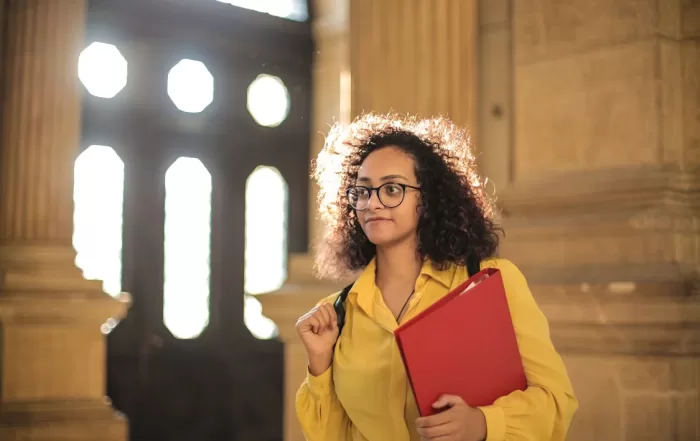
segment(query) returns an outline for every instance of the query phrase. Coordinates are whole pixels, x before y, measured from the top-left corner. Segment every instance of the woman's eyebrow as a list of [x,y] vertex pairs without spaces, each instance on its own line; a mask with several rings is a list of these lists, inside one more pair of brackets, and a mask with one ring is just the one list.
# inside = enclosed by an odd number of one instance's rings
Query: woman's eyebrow
[[[399,179],[407,181],[409,180],[404,176],[399,174],[390,174],[392,175],[387,175],[380,178],[379,180],[383,182],[395,180]],[[369,183],[372,181],[369,177],[362,176],[364,177],[358,177],[356,182]]]
[[398,179],[402,179],[407,181],[409,180],[405,177],[399,174],[394,174],[390,175],[386,175],[379,180],[384,181],[388,181]]

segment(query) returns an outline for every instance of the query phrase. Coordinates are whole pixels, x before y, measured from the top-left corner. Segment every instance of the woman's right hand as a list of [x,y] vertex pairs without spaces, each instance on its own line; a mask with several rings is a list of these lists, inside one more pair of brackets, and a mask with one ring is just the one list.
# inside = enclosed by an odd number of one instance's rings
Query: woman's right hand
[[307,352],[309,360],[309,369],[312,375],[317,376],[326,371],[330,366],[332,362],[333,352],[333,348],[339,334],[339,329],[337,323],[337,316],[332,304],[328,303],[324,303],[315,307],[298,319],[296,326],[297,331]]

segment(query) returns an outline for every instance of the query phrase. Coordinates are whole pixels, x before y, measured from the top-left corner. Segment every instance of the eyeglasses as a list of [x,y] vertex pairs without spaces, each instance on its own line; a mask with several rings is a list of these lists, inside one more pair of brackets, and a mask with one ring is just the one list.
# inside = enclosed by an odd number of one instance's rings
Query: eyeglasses
[[376,192],[380,203],[387,208],[394,208],[400,205],[403,201],[405,197],[406,189],[420,190],[420,187],[397,183],[386,183],[378,187],[354,186],[348,188],[346,193],[350,205],[357,211],[362,211],[367,209],[373,192]]

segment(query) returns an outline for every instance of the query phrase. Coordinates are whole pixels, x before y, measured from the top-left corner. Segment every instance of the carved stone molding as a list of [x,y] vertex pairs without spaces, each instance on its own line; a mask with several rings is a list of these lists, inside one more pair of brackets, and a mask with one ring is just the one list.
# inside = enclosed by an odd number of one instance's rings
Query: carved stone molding
[[502,249],[503,256],[513,259],[533,281],[539,283],[602,283],[622,281],[678,281],[694,285],[700,281],[700,175],[667,170],[657,167],[632,167],[623,169],[609,169],[517,182],[501,194],[499,202],[504,214],[503,221],[506,233]]
[[569,353],[659,355],[700,355],[700,290],[688,284],[679,282],[640,283],[620,281],[606,284],[531,285],[533,292],[550,323],[552,337],[559,349]]
[[518,180],[509,187],[498,193],[499,203],[506,215],[513,218],[528,216],[540,217],[554,214],[579,213],[589,213],[594,210],[619,209],[643,209],[660,206],[683,207],[696,213],[700,210],[700,173],[684,173],[676,170],[668,171],[659,166],[608,169],[564,174],[559,175],[553,174],[541,179]]
[[35,244],[25,246],[15,245],[0,246],[0,319],[4,324],[13,323],[90,323],[97,328],[109,318],[120,320],[125,316],[130,303],[130,297],[125,292],[118,300],[102,292],[102,282],[84,279],[80,271],[74,264],[75,250],[61,246],[43,246]]
[[295,325],[299,317],[312,308],[319,301],[342,289],[342,285],[318,282],[294,283],[287,283],[277,292],[256,296],[263,306],[263,314],[273,320],[278,327],[280,338],[286,343],[298,342]]
[[108,441],[121,441],[128,438],[127,426],[122,416],[113,412],[104,400],[79,400],[63,401],[59,400],[54,402],[29,402],[4,404],[0,410],[0,439],[11,441],[25,440],[30,441],[94,441],[98,439]]

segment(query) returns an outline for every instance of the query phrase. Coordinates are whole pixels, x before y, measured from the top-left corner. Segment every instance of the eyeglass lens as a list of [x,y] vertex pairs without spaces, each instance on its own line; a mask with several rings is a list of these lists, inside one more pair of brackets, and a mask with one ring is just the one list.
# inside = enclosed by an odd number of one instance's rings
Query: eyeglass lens
[[[379,187],[377,190],[378,197],[381,204],[388,208],[394,208],[402,203],[404,196],[404,188],[398,184],[386,183]],[[348,197],[350,205],[357,210],[363,210],[367,208],[369,204],[373,190],[366,187],[358,186],[356,187],[352,187],[348,192]]]

